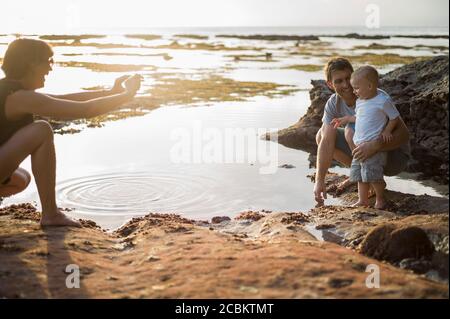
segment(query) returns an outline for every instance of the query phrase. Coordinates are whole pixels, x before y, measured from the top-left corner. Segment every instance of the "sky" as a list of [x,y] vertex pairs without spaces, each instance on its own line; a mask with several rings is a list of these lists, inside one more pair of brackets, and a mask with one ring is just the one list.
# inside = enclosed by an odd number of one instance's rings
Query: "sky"
[[370,12],[366,12],[368,5],[373,4],[379,9],[379,23],[380,27],[405,26],[430,27],[449,27],[449,0],[443,0],[309,0],[127,0],[123,1],[101,0],[2,0],[0,24],[0,33],[49,30],[64,32],[74,31],[77,29],[102,28],[193,27],[250,26],[364,26]]

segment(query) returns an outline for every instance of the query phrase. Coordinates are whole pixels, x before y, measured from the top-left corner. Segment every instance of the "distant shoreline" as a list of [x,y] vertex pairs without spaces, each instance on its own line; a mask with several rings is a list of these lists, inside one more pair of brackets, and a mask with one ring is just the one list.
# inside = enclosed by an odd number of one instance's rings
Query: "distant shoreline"
[[385,35],[391,35],[395,34],[404,35],[416,35],[420,34],[429,35],[449,35],[449,26],[437,27],[408,27],[404,26],[400,27],[384,27],[377,29],[369,29],[364,26],[321,27],[305,26],[275,26],[271,27],[263,26],[245,26],[203,27],[154,27],[138,28],[134,27],[114,28],[84,28],[60,30],[17,30],[0,30],[0,36],[18,33],[26,35],[63,34],[93,34],[91,33],[110,35],[117,35],[131,33],[152,33],[157,32],[164,33],[177,33],[187,31],[190,33],[204,33],[208,34],[234,32],[239,32],[239,34],[249,34],[253,33],[264,34],[268,34],[272,33],[279,34],[314,35],[319,36],[324,36],[325,34],[340,35],[351,33],[357,33],[365,35],[372,35],[376,34]]

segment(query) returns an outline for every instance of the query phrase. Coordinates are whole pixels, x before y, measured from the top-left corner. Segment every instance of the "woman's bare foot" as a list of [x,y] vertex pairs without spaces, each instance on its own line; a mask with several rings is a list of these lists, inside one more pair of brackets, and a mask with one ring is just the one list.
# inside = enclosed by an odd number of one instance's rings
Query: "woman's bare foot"
[[62,226],[77,227],[81,227],[81,223],[69,217],[64,214],[58,209],[56,213],[50,214],[46,214],[42,216],[40,222],[41,226]]

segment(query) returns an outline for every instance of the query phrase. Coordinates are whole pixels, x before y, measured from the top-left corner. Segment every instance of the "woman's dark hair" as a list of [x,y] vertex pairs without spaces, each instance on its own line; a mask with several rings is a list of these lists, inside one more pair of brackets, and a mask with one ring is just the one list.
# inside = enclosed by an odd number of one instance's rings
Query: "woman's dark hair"
[[39,40],[23,38],[19,38],[10,43],[5,53],[1,68],[4,72],[6,77],[15,80],[19,80],[28,74],[32,66],[41,62],[44,62],[53,56],[53,51],[49,44],[43,41]]

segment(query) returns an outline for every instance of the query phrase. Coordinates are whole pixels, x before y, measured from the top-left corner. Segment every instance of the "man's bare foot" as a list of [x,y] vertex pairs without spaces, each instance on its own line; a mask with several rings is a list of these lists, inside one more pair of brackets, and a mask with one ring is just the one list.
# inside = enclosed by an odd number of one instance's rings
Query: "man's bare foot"
[[351,206],[353,207],[367,207],[369,206],[368,202],[361,202],[360,201],[356,202],[356,203]]
[[[376,196],[375,190],[374,189],[372,185],[371,184],[369,190],[368,194],[368,198],[372,198],[372,197]],[[386,182],[383,181],[384,186],[383,189],[385,189],[387,185]]]
[[56,213],[52,214],[46,214],[41,217],[41,221],[40,222],[41,226],[62,226],[77,227],[81,227],[81,223],[69,217],[64,214],[58,209]]

